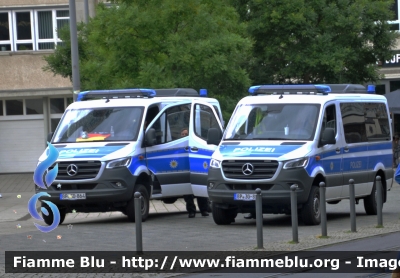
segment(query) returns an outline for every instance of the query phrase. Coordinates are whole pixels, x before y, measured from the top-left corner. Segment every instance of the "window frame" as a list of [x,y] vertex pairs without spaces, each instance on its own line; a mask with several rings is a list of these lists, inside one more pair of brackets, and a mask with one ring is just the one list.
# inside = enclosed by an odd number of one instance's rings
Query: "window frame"
[[[46,7],[15,9],[5,10],[0,10],[0,13],[8,13],[9,40],[0,40],[0,47],[3,46],[7,47],[9,45],[12,50],[1,50],[4,51],[12,52],[31,51],[45,51],[54,50],[62,41],[59,37],[57,30],[57,24],[58,20],[70,20],[70,16],[68,13],[68,17],[63,16],[57,17],[57,11],[69,11],[68,5],[61,7]],[[17,13],[29,12],[30,18],[30,25],[31,39],[25,39],[21,40],[17,38]],[[46,12],[50,11],[52,18],[52,38],[43,39],[39,39],[39,12]],[[54,48],[39,49],[39,43],[54,43]],[[32,44],[32,49],[24,50],[18,50],[18,44]]]

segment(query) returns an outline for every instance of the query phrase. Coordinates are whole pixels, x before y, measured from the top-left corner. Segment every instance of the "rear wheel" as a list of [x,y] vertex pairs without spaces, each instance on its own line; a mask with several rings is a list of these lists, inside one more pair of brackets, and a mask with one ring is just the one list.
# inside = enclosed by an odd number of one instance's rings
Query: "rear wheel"
[[[364,198],[364,208],[367,214],[370,215],[377,215],[377,191],[376,180],[375,178],[372,190],[370,195]],[[382,192],[383,194],[383,190],[382,188]],[[382,204],[383,206],[383,201]]]
[[[48,213],[48,215],[45,215],[42,210],[42,216],[45,223],[50,226],[51,225],[53,224],[53,219],[54,217],[53,212],[50,208],[49,205],[44,202],[42,202],[41,205],[41,207],[46,209]],[[64,222],[66,215],[66,210],[64,209],[60,209],[58,206],[58,208],[60,215],[60,220],[59,224],[61,224]]]
[[[148,217],[149,213],[149,195],[147,190],[144,185],[138,184],[135,188],[134,193],[136,192],[140,192],[142,197],[141,208],[142,221],[144,222]],[[133,195],[132,198],[128,203],[126,209],[126,214],[128,218],[131,222],[135,222],[135,210],[134,201],[135,199]]]
[[218,207],[213,201],[212,203],[212,213],[214,221],[217,225],[228,225],[235,221],[237,214],[236,210],[230,209],[225,209]]
[[317,186],[312,186],[309,197],[307,201],[304,205],[301,211],[302,221],[303,219],[304,224],[309,225],[319,225],[321,220],[320,204],[320,200],[319,189]]

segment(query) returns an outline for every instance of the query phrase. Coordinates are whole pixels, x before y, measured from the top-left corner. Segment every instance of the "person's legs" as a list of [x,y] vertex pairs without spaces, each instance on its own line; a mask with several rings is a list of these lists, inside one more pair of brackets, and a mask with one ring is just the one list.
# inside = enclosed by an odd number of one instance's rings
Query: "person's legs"
[[207,212],[208,208],[208,198],[204,197],[196,197],[197,199],[197,203],[200,211],[203,217],[204,216],[208,216],[210,214]]
[[189,214],[189,218],[194,218],[195,216],[196,211],[196,207],[194,203],[194,195],[185,195],[183,196],[186,203],[186,208]]

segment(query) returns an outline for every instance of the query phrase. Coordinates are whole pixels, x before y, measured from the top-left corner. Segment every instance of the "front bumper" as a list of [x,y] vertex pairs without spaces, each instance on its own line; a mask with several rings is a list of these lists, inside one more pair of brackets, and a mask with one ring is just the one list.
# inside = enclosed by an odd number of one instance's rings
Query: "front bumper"
[[[63,182],[64,181],[55,182],[45,190],[35,186],[36,193],[43,192],[49,193],[50,197],[40,197],[41,201],[46,200],[52,202],[61,208],[66,208],[67,212],[74,210],[82,212],[103,212],[117,210],[122,210],[133,196],[133,192],[137,177],[133,176],[129,170],[125,167],[110,169],[105,169],[96,181],[81,181],[74,182],[70,180]],[[61,195],[66,193],[86,193],[86,199],[68,200],[61,200]],[[120,186],[116,185],[120,182]]]
[[[294,184],[298,184],[297,195],[298,208],[301,208],[303,204],[307,202],[313,181],[313,178],[308,175],[304,168],[282,169],[274,179],[270,181],[262,181],[258,180],[250,181],[243,181],[238,179],[234,181],[227,181],[224,177],[220,168],[210,168],[208,178],[208,194],[211,201],[218,206],[222,208],[236,208],[240,213],[255,212],[255,201],[234,200],[234,193],[255,194],[255,190],[259,187],[262,191],[262,195],[263,213],[285,213],[290,211],[291,202],[290,195],[290,187]],[[210,189],[210,183],[215,185]]]

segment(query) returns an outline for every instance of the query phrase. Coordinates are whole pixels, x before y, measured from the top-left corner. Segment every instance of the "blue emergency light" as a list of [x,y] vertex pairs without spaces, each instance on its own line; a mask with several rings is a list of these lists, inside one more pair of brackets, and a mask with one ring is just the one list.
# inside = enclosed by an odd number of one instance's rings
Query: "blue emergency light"
[[141,89],[127,89],[105,90],[95,90],[82,92],[78,94],[77,101],[91,100],[98,99],[108,99],[129,98],[141,98],[145,97],[150,98],[157,96],[155,90],[151,89],[143,89],[139,88]]
[[207,89],[200,89],[199,93],[200,91],[200,96],[203,97],[207,97]]
[[249,90],[250,95],[268,94],[275,95],[286,94],[309,95],[314,95],[319,94],[326,95],[331,92],[331,88],[326,85],[321,85],[308,84],[304,85],[259,85],[250,87]]
[[367,88],[367,93],[370,94],[375,94],[376,90],[375,89],[375,85],[368,85]]

